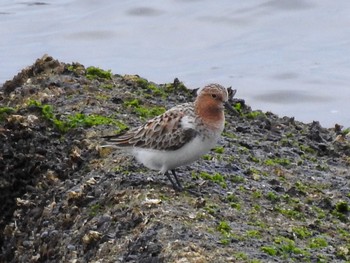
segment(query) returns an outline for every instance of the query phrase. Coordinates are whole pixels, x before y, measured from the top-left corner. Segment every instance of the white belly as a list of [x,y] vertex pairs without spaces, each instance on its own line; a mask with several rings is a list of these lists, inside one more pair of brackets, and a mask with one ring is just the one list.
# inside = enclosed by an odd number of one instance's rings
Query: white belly
[[165,151],[151,150],[140,148],[134,148],[132,152],[136,159],[150,169],[157,170],[163,173],[169,170],[175,169],[177,167],[189,164],[198,159],[206,153],[216,145],[219,136],[212,137],[207,139],[203,141],[200,137],[196,136],[192,141],[185,145],[181,148],[174,151]]

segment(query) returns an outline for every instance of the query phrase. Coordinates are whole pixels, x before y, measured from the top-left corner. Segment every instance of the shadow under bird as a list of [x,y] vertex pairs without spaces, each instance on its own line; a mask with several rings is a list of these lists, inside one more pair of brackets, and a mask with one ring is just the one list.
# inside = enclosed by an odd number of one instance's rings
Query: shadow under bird
[[[122,148],[132,155],[141,163],[149,169],[156,170],[167,176],[175,190],[179,191],[184,190],[175,172],[175,168],[192,163],[206,153],[215,146],[224,128],[225,119],[224,110],[224,106],[236,114],[238,113],[229,104],[230,99],[235,95],[236,91],[230,88],[226,88],[218,84],[210,84],[197,90],[197,96],[194,102],[190,102],[175,106],[164,113],[148,121],[144,124],[140,126],[130,130],[123,134],[103,137],[107,144],[102,147],[111,147]],[[173,178],[169,172],[171,171]]]

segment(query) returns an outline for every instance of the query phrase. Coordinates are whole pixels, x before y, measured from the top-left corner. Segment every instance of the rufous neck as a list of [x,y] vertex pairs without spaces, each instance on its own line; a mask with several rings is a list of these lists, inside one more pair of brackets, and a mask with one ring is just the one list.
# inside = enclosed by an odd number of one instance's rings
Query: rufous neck
[[205,98],[199,100],[196,100],[195,104],[196,112],[198,114],[205,124],[214,128],[220,128],[223,124],[225,119],[224,116],[223,106],[219,104],[215,101],[210,100],[206,100]]

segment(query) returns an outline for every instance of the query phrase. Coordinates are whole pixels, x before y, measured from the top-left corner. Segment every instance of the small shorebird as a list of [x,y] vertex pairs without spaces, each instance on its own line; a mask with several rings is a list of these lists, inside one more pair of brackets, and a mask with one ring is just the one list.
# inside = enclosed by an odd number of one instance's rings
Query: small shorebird
[[[111,147],[124,148],[136,158],[141,163],[150,169],[157,170],[166,175],[175,190],[181,191],[183,188],[175,172],[175,168],[192,163],[215,146],[224,128],[225,117],[224,114],[224,105],[234,112],[234,109],[228,104],[229,94],[233,97],[236,91],[229,88],[229,92],[226,88],[218,84],[210,84],[198,90],[198,95],[194,102],[187,103],[176,106],[170,109],[164,113],[150,120],[143,125],[120,135],[108,136],[104,137],[109,144],[103,147]],[[169,175],[170,170],[175,180]]]

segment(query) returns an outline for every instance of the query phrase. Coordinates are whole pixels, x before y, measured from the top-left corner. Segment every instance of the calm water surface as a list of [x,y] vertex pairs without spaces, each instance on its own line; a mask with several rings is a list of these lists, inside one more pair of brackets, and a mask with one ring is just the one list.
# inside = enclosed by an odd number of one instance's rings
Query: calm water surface
[[221,0],[217,1],[203,0],[155,0],[149,1],[79,0],[23,1],[2,0],[0,4],[0,84],[9,79],[24,67],[30,65],[39,57],[46,53],[63,62],[79,61],[86,66],[93,65],[121,74],[136,74],[159,83],[171,82],[176,76],[190,87],[195,88],[211,82],[216,82],[239,89],[236,96],[245,99],[252,108],[275,112],[280,115],[294,116],[299,120],[307,122],[318,119],[322,125],[330,127],[337,123],[350,127],[350,0],[259,0],[243,1]]

